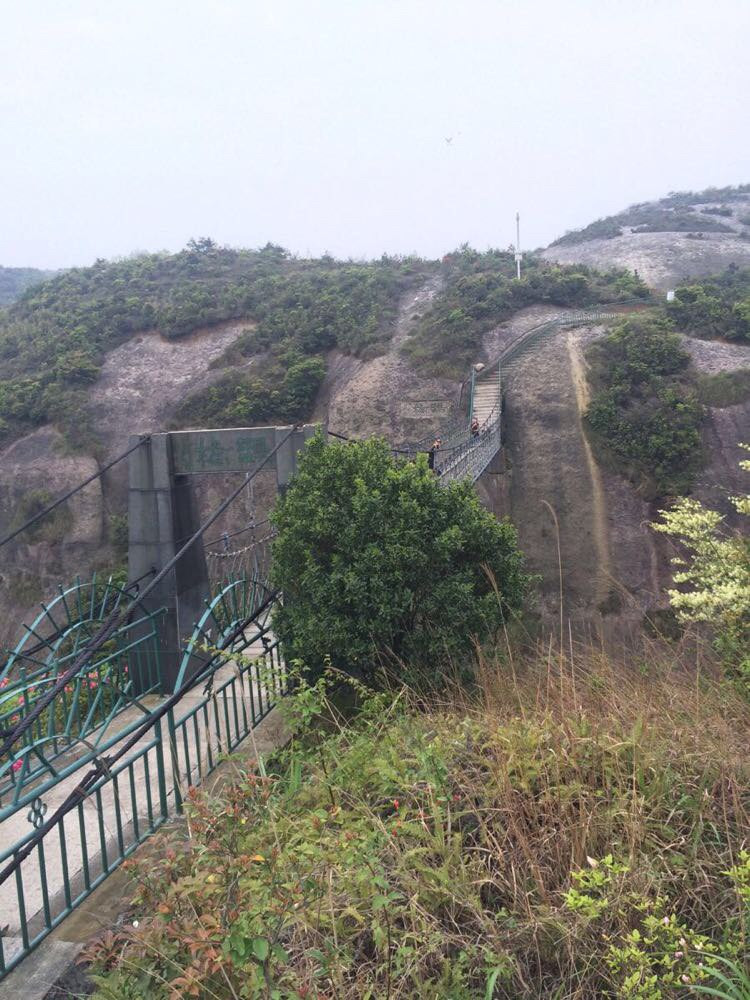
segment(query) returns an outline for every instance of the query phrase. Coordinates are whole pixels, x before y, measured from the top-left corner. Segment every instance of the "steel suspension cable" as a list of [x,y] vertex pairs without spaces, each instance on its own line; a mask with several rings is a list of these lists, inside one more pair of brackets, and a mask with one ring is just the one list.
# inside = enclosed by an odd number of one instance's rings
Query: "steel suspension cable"
[[101,476],[111,468],[128,456],[145,442],[150,439],[151,435],[145,435],[139,439],[137,443],[130,447],[85,480],[60,497],[40,512],[34,515],[23,524],[0,541],[0,548],[25,531],[42,518],[46,516],[82,489]]

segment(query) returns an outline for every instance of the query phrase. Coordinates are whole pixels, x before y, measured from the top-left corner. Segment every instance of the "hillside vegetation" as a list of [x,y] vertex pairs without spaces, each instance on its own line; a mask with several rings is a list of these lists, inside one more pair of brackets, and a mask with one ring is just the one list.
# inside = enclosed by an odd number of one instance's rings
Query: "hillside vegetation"
[[388,259],[365,264],[344,263],[325,257],[318,260],[298,260],[271,244],[258,251],[220,248],[207,239],[193,242],[178,255],[148,254],[114,262],[98,261],[93,267],[73,269],[29,291],[0,317],[0,360],[4,372],[0,384],[0,430],[6,437],[48,421],[60,423],[70,436],[81,433],[82,404],[87,386],[97,379],[104,354],[134,333],[157,328],[165,337],[181,337],[205,326],[243,317],[256,322],[256,329],[238,344],[232,360],[262,351],[267,357],[250,375],[229,374],[206,400],[186,401],[180,417],[184,423],[195,417],[217,425],[303,415],[322,377],[321,353],[333,346],[368,357],[378,352],[386,340],[400,294],[428,266],[420,261]]
[[634,481],[635,485],[648,497],[686,493],[702,463],[701,426],[704,412],[698,398],[695,374],[690,367],[690,358],[667,319],[657,317],[633,317],[618,323],[608,335],[591,345],[587,353],[593,396],[586,413],[586,424],[604,461],[612,461]]
[[55,272],[32,268],[0,267],[0,308],[15,301],[29,288],[53,276]]
[[[742,212],[747,205],[747,210],[740,218],[744,228],[739,232],[750,238],[750,183],[732,187],[710,188],[700,192],[677,192],[657,201],[636,204],[621,212],[595,221],[582,229],[569,232],[553,242],[551,246],[574,245],[596,239],[611,239],[623,235],[624,227],[632,227],[635,232],[735,233],[737,229],[721,221],[734,215],[731,205],[738,206]],[[696,207],[717,201],[699,211]]]
[[648,288],[633,274],[619,270],[602,273],[585,266],[564,266],[551,264],[532,254],[525,258],[521,281],[517,280],[513,253],[495,250],[482,253],[465,246],[443,258],[444,290],[427,313],[419,318],[416,331],[405,346],[405,351],[420,371],[452,377],[463,377],[480,352],[483,334],[523,307],[534,304],[549,304],[567,307],[650,298]]
[[750,269],[730,266],[722,274],[677,286],[674,301],[667,303],[667,313],[681,331],[690,335],[703,338],[721,338],[750,343]]
[[705,458],[701,446],[701,430],[706,415],[704,406],[723,407],[740,404],[750,397],[750,368],[709,375],[696,372],[678,334],[750,343],[750,270],[731,266],[718,275],[678,286],[674,300],[648,318],[634,317],[620,322],[607,336],[591,345],[587,353],[593,397],[586,414],[586,424],[601,459],[628,475],[646,497],[687,494]]
[[[184,400],[173,417],[174,426],[222,426],[300,420],[308,416],[325,373],[325,352],[335,347],[365,359],[378,355],[388,342],[402,293],[438,270],[439,264],[414,258],[387,258],[369,262],[342,262],[326,256],[315,260],[297,259],[273,244],[256,251],[222,248],[202,238],[175,255],[150,254],[73,269],[29,290],[0,317],[0,434],[7,439],[48,421],[61,425],[69,441],[90,442],[92,431],[85,423],[86,389],[97,379],[106,353],[136,333],[155,329],[170,339],[228,320],[247,320],[248,328],[214,366],[224,368],[210,388]],[[624,271],[599,274],[590,268],[555,266],[529,255],[521,282],[514,281],[513,255],[495,250],[482,254],[465,247],[443,260],[444,287],[404,348],[420,370],[461,377],[479,349],[482,332],[532,302],[566,306],[647,297],[646,286]]]
[[297,733],[289,748],[267,763],[235,770],[235,780],[217,796],[193,794],[188,836],[139,869],[130,921],[93,947],[98,1000],[129,1000],[138,996],[304,1000],[478,1000],[564,1000],[688,1000],[696,983],[707,983],[718,958],[742,959],[750,898],[750,856],[746,853],[750,778],[746,750],[750,729],[747,705],[737,694],[662,663],[654,648],[643,672],[616,669],[594,653],[571,649],[571,656],[512,665],[499,657],[479,660],[477,697],[417,708],[403,690],[375,696],[359,688],[360,714],[347,724],[326,695],[336,677],[300,688],[286,711]]

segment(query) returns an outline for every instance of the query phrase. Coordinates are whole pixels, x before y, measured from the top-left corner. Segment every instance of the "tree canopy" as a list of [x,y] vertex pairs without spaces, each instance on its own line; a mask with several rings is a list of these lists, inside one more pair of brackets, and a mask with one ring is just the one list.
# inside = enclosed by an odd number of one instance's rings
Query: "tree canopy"
[[594,442],[624,470],[648,496],[686,493],[701,462],[701,425],[704,411],[698,399],[694,375],[690,369],[690,356],[681,348],[680,339],[663,317],[632,317],[617,324],[609,335],[594,343],[588,351],[589,375],[594,391],[586,416],[587,427],[593,434]]
[[320,672],[329,657],[333,666],[371,680],[382,663],[415,677],[437,679],[453,657],[468,653],[475,638],[480,640],[493,633],[506,618],[521,607],[527,583],[514,528],[484,510],[469,482],[441,486],[424,459],[408,463],[393,458],[385,441],[377,440],[354,444],[326,444],[321,435],[307,444],[297,475],[272,516],[278,531],[273,549],[273,579],[284,595],[284,603],[274,617],[274,628],[282,642],[287,660],[300,659],[311,672]]
[[679,286],[675,291],[675,299],[667,305],[667,313],[681,330],[694,336],[705,338],[723,338],[750,343],[750,269],[730,265],[723,273]]

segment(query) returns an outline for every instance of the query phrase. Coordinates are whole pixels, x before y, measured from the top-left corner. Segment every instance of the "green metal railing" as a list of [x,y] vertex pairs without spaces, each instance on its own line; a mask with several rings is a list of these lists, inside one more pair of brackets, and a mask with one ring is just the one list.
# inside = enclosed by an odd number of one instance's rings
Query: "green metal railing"
[[[0,939],[0,979],[15,967],[141,843],[181,809],[188,788],[202,781],[263,719],[286,690],[286,674],[278,643],[269,629],[272,599],[259,581],[237,580],[223,587],[207,607],[186,648],[185,663],[205,649],[206,671],[197,690],[187,689],[183,700],[154,722],[150,732],[92,786],[83,800],[46,831],[0,892],[0,926],[9,925]],[[122,705],[117,694],[101,711],[93,709],[96,693],[84,711],[69,712],[77,694],[71,690],[67,710],[40,716],[45,721],[14,753],[2,770],[8,802],[0,812],[0,870],[36,840],[48,807],[42,796],[48,792],[52,806],[80,782],[85,766],[148,724],[150,711],[139,696]],[[118,631],[95,663],[85,665],[82,678],[94,673],[103,687],[127,688],[128,671],[120,669],[115,682],[115,664],[133,663],[136,656],[156,671],[151,704],[158,686],[158,611],[144,631],[144,617]],[[17,700],[23,673],[32,691],[17,711],[34,704],[36,688],[44,689],[45,667],[55,676],[53,651],[56,638],[44,644],[48,662],[29,667],[31,652],[45,637],[38,620],[13,653],[13,669],[2,674],[10,679],[0,693],[12,692]],[[78,621],[65,628],[58,614],[55,634],[69,636]],[[248,658],[239,664],[225,661],[240,649],[249,650]],[[214,651],[226,643],[226,657],[217,659]],[[34,758],[34,770],[22,762]]]
[[[45,709],[41,711],[26,730],[9,759],[0,764],[0,822],[15,809],[33,800],[133,729],[148,711],[142,702],[143,696],[160,691],[158,631],[163,609],[137,615],[134,621],[116,630],[106,644],[84,666]],[[110,580],[102,584],[95,579],[84,584],[80,581],[58,594],[26,630],[0,673],[0,730],[7,732],[32,714],[83,649],[103,619],[128,596]],[[130,723],[123,721],[123,715],[129,708],[136,717]]]
[[498,377],[498,399],[494,410],[485,421],[478,435],[473,435],[462,417],[458,423],[459,432],[451,436],[447,448],[443,437],[438,468],[442,483],[468,477],[475,481],[482,473],[502,445],[502,366],[516,360],[545,336],[561,328],[617,318],[632,310],[649,308],[649,303],[636,299],[560,314],[523,332],[512,343],[505,345],[499,355],[478,373],[475,368],[462,384],[459,406],[467,399],[469,419],[473,411],[477,385],[497,371]]
[[188,678],[190,669],[200,657],[201,650],[230,648],[233,652],[241,652],[249,642],[242,632],[239,636],[234,635],[236,622],[254,620],[265,605],[266,612],[263,618],[264,624],[270,609],[268,602],[270,591],[266,584],[255,574],[249,578],[243,575],[239,579],[221,582],[218,592],[210,602],[206,601],[206,608],[200,620],[195,624],[193,633],[185,648],[174,690],[179,690]]
[[[141,843],[168,820],[170,813],[166,782],[165,751],[161,727],[157,725],[153,739],[99,782],[73,812],[60,819],[55,829],[40,841],[35,852],[17,869],[14,886],[9,884],[4,888],[3,915],[15,908],[16,916],[0,940],[0,978],[12,970],[102,882]],[[28,815],[33,825],[29,833],[10,848],[0,853],[0,864],[5,864],[35,836],[36,817],[43,818],[42,805]],[[109,800],[114,804],[114,834],[104,819]],[[59,885],[52,890],[48,876],[51,867],[59,874]],[[152,784],[154,774],[158,779],[156,790]],[[15,900],[10,899],[15,887]]]

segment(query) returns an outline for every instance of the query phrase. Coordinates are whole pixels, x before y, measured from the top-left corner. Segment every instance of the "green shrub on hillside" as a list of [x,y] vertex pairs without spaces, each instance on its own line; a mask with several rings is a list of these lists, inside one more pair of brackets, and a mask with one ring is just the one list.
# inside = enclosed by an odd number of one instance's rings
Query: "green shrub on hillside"
[[278,503],[272,518],[279,533],[273,544],[273,580],[285,595],[283,604],[274,615],[274,630],[282,642],[287,662],[298,659],[315,675],[328,663],[372,680],[381,666],[419,678],[439,679],[453,658],[470,650],[474,641],[490,636],[522,605],[526,584],[514,529],[508,522],[499,522],[483,508],[469,482],[440,486],[424,459],[413,463],[393,459],[386,442],[375,440],[360,444],[326,444],[320,436],[307,445],[294,481]]
[[679,286],[675,291],[675,299],[667,304],[667,312],[679,329],[696,337],[713,338],[725,338],[731,340],[750,341],[750,269],[730,265],[722,274]]
[[521,281],[516,280],[516,269],[513,253],[493,250],[481,253],[466,246],[444,258],[445,288],[420,319],[414,334],[405,345],[405,351],[419,369],[441,375],[462,377],[480,354],[483,334],[518,310],[532,304],[550,304],[563,307],[630,300],[634,298],[649,299],[648,288],[633,274],[617,270],[601,273],[582,265],[562,266],[551,264],[532,254],[526,257]]
[[229,371],[207,389],[186,398],[177,409],[174,420],[175,426],[248,426],[266,423],[292,423],[309,415],[326,372],[325,361],[320,357],[306,358],[297,354],[292,361],[288,354],[283,360],[274,358],[263,360],[248,373]]
[[628,212],[623,223],[634,227],[633,231],[637,233],[660,232],[713,232],[732,233],[733,229],[729,226],[714,219],[674,210],[654,210],[650,210]]
[[687,492],[701,463],[701,428],[703,409],[698,400],[688,354],[681,348],[679,336],[672,332],[667,321],[659,318],[631,318],[619,323],[609,335],[594,343],[587,353],[593,395],[584,419],[595,444],[635,481],[639,489],[649,496]]

